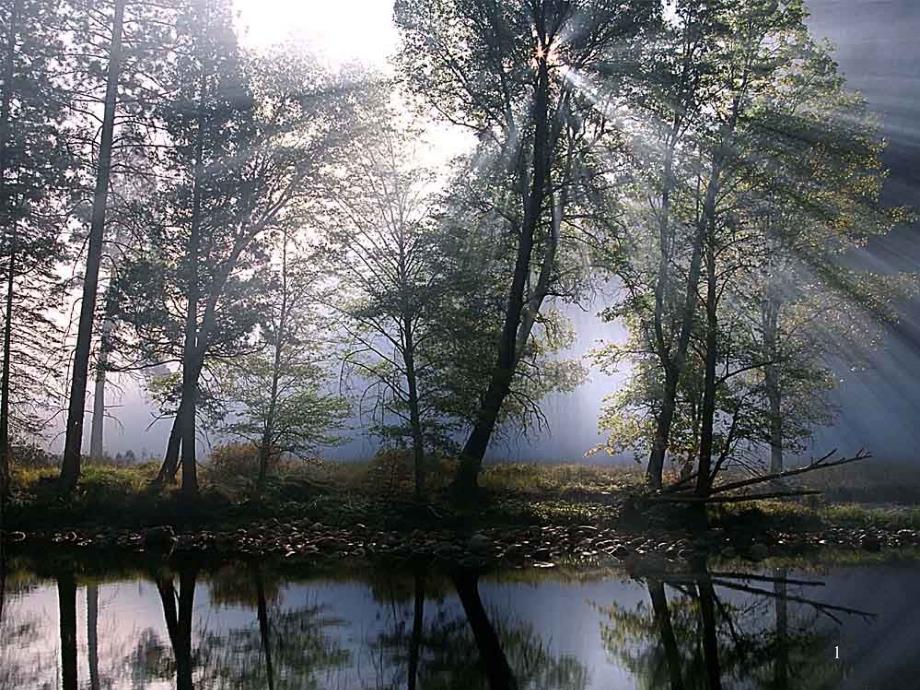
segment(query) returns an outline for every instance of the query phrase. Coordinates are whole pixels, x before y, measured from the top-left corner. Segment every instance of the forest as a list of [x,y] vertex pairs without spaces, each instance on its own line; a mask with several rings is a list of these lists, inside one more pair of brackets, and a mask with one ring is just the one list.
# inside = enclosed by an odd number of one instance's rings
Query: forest
[[[360,12],[385,4],[397,48],[374,64],[329,61],[307,40],[256,48],[247,38],[242,0],[0,0],[0,689],[301,688],[520,690],[824,690],[914,686],[919,673],[920,467],[845,442],[839,392],[858,371],[899,390],[871,367],[889,354],[906,389],[912,369],[888,350],[903,321],[919,335],[920,270],[866,257],[894,236],[916,242],[916,213],[892,185],[885,109],[853,89],[834,46],[814,31],[807,0],[342,0],[357,43]],[[593,438],[578,439],[584,454],[547,463],[508,461],[496,450],[509,441],[576,433],[578,408],[550,411],[599,374],[609,381]],[[164,434],[154,453],[114,452],[124,390],[138,390]],[[257,0],[252,9],[323,24],[325,0]],[[876,394],[855,407],[868,417],[873,405],[911,425],[907,396],[882,402]],[[852,3],[846,20],[867,57],[873,44]],[[920,104],[915,65],[894,105]],[[603,327],[586,356],[580,350],[585,313]],[[373,449],[363,458],[335,454],[357,438]]]
[[[916,289],[915,274],[869,271],[849,261],[850,253],[912,218],[910,210],[881,203],[884,140],[864,98],[849,89],[828,44],[810,35],[802,0],[526,0],[397,0],[392,12],[401,44],[387,71],[327,67],[300,44],[257,53],[242,46],[230,0],[3,0],[0,60],[0,257],[4,298],[0,425],[0,489],[5,500],[17,493],[17,475],[45,466],[45,481],[62,501],[79,495],[84,470],[105,458],[106,391],[114,378],[137,381],[172,428],[149,486],[191,505],[201,497],[200,471],[229,466],[260,496],[283,465],[322,462],[323,451],[357,432],[374,438],[382,456],[405,468],[416,503],[437,494],[475,505],[487,452],[503,437],[542,426],[546,396],[575,389],[594,369],[625,374],[623,386],[609,392],[598,424],[608,441],[592,451],[634,457],[643,467],[645,495],[678,503],[730,502],[766,484],[764,499],[813,493],[785,484],[785,476],[868,458],[867,451],[837,456],[835,448],[803,467],[797,462],[818,427],[833,425],[839,372],[861,367]],[[567,315],[589,301],[628,335],[599,344],[587,362],[566,355],[575,335]],[[434,165],[444,132],[471,142],[464,152]],[[55,435],[64,437],[60,456],[46,451]]]

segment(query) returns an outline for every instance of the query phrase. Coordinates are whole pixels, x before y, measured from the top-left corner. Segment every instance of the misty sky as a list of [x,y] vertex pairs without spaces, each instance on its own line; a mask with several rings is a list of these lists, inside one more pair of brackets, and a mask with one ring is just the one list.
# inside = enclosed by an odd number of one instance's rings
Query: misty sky
[[[835,43],[837,59],[851,87],[863,92],[878,115],[889,146],[884,159],[891,171],[885,199],[896,204],[920,204],[920,0],[808,0],[813,33]],[[837,398],[840,411],[836,427],[819,432],[816,453],[838,447],[842,453],[864,447],[884,459],[913,460],[920,440],[920,324],[920,299],[904,306],[902,322],[890,335],[867,371],[841,372],[843,382]],[[391,19],[391,0],[236,0],[244,44],[260,50],[282,41],[305,46],[332,68],[353,61],[384,70],[398,43]],[[526,440],[504,441],[491,455],[517,459],[578,460],[588,448],[602,441],[595,428],[603,395],[617,382],[593,371],[590,381],[573,394],[551,396],[545,407],[551,428]],[[159,456],[165,445],[170,422],[160,422],[148,429],[154,411],[129,384],[112,411],[121,423],[107,422],[106,445],[110,454],[131,449]],[[920,271],[920,239],[917,227],[898,229],[892,236],[872,243],[864,254],[854,259],[858,264],[881,271]],[[601,323],[594,315],[595,308],[571,314],[580,335],[572,353],[580,355],[594,347],[599,339],[616,339],[620,334],[614,325]],[[375,446],[374,440],[358,440],[332,453],[339,457],[367,455]]]

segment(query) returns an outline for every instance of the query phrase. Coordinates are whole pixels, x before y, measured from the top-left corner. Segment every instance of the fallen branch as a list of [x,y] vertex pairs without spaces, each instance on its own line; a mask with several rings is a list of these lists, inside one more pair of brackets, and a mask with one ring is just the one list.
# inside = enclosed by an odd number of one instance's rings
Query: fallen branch
[[803,467],[793,469],[726,484],[711,489],[710,495],[770,481],[779,480],[813,471],[847,464],[871,458],[871,454],[866,453],[861,448],[855,456],[830,462],[826,461],[837,451],[835,450]]
[[[664,494],[652,499],[666,501],[679,498],[688,502],[704,502],[713,495],[772,481],[776,481],[814,471],[843,465],[871,458],[871,454],[867,453],[861,448],[855,456],[828,462],[828,459],[836,453],[836,448],[825,455],[813,461],[806,466],[728,483],[713,487],[707,497],[684,496],[680,497],[670,497]],[[682,489],[678,488],[697,474],[694,474],[667,488],[663,493],[677,493]],[[809,495],[804,492],[791,492],[785,495]],[[761,495],[762,498],[780,497],[778,495]],[[748,497],[740,500],[750,500]]]
[[819,490],[800,490],[796,491],[787,491],[747,494],[732,496],[718,496],[672,495],[657,496],[650,499],[654,502],[677,503],[725,503],[742,502],[778,498],[796,497],[821,494]]

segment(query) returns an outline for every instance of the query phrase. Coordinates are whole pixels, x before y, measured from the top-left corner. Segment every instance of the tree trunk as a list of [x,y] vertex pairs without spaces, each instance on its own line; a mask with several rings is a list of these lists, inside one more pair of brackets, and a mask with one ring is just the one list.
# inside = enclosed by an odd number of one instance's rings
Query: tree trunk
[[683,685],[680,660],[680,655],[672,625],[667,599],[663,584],[658,581],[651,580],[647,583],[654,616],[667,662],[671,690],[683,690]]
[[9,253],[6,302],[4,318],[2,374],[0,378],[0,505],[0,513],[4,508],[10,487],[11,457],[11,444],[9,419],[10,411],[11,339],[15,280],[16,232],[11,220],[7,215],[8,203],[6,186],[7,164],[7,150],[9,134],[12,86],[18,29],[22,0],[15,0],[12,5],[9,18],[9,32],[4,61],[4,86],[0,103],[0,206],[3,210],[2,224],[8,235]]
[[104,441],[105,397],[108,357],[111,350],[111,335],[114,325],[112,315],[114,307],[114,296],[110,285],[107,294],[105,308],[105,316],[103,322],[96,367],[95,386],[90,438],[90,458],[94,460],[102,460],[104,456]]
[[[686,282],[684,302],[677,346],[669,370],[666,370],[666,385],[659,414],[656,420],[656,429],[646,475],[648,484],[655,489],[661,489],[664,461],[670,440],[670,433],[676,411],[677,393],[680,380],[683,373],[693,329],[697,303],[697,291],[702,271],[703,246],[705,238],[705,227],[701,219],[694,241]],[[709,182],[710,187],[716,184],[717,173],[714,169]]]
[[771,289],[764,308],[764,323],[763,323],[765,354],[769,363],[765,366],[764,377],[765,390],[769,408],[769,441],[771,454],[770,469],[771,474],[783,471],[784,465],[784,455],[783,451],[784,439],[782,408],[782,398],[779,375],[777,337],[779,304],[776,296]]
[[196,431],[198,380],[201,367],[198,363],[199,357],[203,360],[205,346],[198,333],[199,281],[199,270],[201,234],[202,174],[204,165],[203,158],[206,122],[204,105],[207,91],[207,79],[202,71],[199,94],[193,175],[192,204],[190,223],[190,233],[187,248],[187,305],[183,354],[183,369],[181,419],[179,423],[181,440],[182,485],[181,490],[184,499],[195,499],[198,495],[196,440]]
[[454,584],[473,634],[480,657],[480,662],[488,679],[490,690],[516,690],[518,685],[502,648],[499,638],[486,613],[478,591],[478,577],[471,572],[463,571],[454,576]]
[[698,496],[707,496],[712,486],[712,459],[714,436],[714,423],[716,400],[716,370],[718,358],[718,330],[717,307],[716,262],[713,232],[709,234],[706,253],[707,288],[705,309],[706,315],[704,372],[704,385],[701,417],[700,438],[697,481],[696,488]]
[[257,598],[257,613],[259,625],[261,645],[265,659],[267,683],[268,690],[274,690],[274,670],[272,660],[270,632],[270,624],[265,594],[264,585],[258,567],[254,571],[254,576]]
[[[682,119],[676,112],[668,138],[662,174],[661,210],[659,216],[659,263],[655,291],[654,327],[658,358],[665,372],[665,389],[661,408],[656,418],[656,427],[646,472],[646,482],[652,489],[660,489],[662,485],[662,476],[676,404],[677,387],[683,360],[686,354],[686,345],[681,352],[680,345],[674,362],[670,347],[664,332],[665,301],[670,285],[670,249],[673,240],[670,221],[670,196],[674,181],[673,159]],[[688,289],[696,284],[691,273],[688,277]],[[682,344],[683,322],[678,341]]]
[[257,487],[260,494],[264,489],[267,477],[270,458],[273,448],[279,385],[281,374],[284,346],[287,335],[288,301],[289,297],[287,235],[282,246],[282,298],[273,356],[271,384],[269,406],[259,450],[259,473],[257,483]]
[[407,690],[416,690],[424,623],[425,581],[425,574],[421,569],[417,569],[414,578],[415,582],[413,624],[410,643],[408,670]]
[[421,501],[424,497],[425,475],[425,467],[424,440],[421,423],[419,399],[415,366],[415,352],[414,335],[410,318],[404,318],[404,342],[403,355],[408,391],[408,401],[413,450],[414,474],[414,489],[416,501]]
[[77,622],[76,607],[76,584],[73,572],[69,571],[60,573],[57,578],[57,584],[59,604],[59,619],[61,650],[62,685],[64,690],[78,690]]
[[86,589],[87,613],[87,649],[90,683],[90,690],[100,690],[98,650],[98,588],[94,585],[88,585]]
[[180,405],[174,418],[169,437],[166,451],[163,462],[154,483],[156,485],[161,485],[167,483],[174,483],[178,472],[180,455],[181,439],[181,421],[184,417],[181,400]]
[[[478,492],[478,477],[484,456],[495,428],[502,405],[509,392],[518,356],[518,333],[521,322],[536,230],[539,223],[548,189],[551,155],[548,147],[549,121],[549,71],[546,55],[549,51],[545,50],[539,60],[533,115],[535,126],[533,142],[533,175],[518,240],[517,252],[504,321],[498,345],[497,358],[487,389],[482,398],[476,422],[461,452],[459,465],[453,484],[454,494],[471,498]],[[536,28],[538,41],[545,47],[546,33],[542,18],[538,17]]]
[[118,84],[121,70],[123,26],[126,0],[116,0],[115,5],[108,68],[104,110],[91,221],[89,243],[71,384],[65,442],[61,472],[61,483],[64,490],[70,493],[75,488],[80,476],[82,442],[90,352],[97,295],[98,279],[103,246],[107,199],[111,166]]
[[4,505],[0,507],[0,513],[5,506],[5,501],[9,494],[11,481],[11,443],[9,419],[10,411],[11,338],[14,285],[15,252],[11,249],[8,267],[6,305],[4,320],[3,343],[2,378],[0,378],[0,500]]

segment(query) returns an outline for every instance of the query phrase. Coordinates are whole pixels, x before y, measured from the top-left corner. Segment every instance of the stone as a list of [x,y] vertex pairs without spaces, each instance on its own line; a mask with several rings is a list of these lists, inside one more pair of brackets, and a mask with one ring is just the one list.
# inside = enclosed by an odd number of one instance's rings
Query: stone
[[486,552],[491,547],[492,543],[490,539],[485,535],[481,533],[474,533],[469,540],[467,546],[470,551],[476,554]]
[[867,551],[876,552],[881,549],[881,543],[878,537],[874,534],[868,533],[861,538],[860,543],[861,548]]

